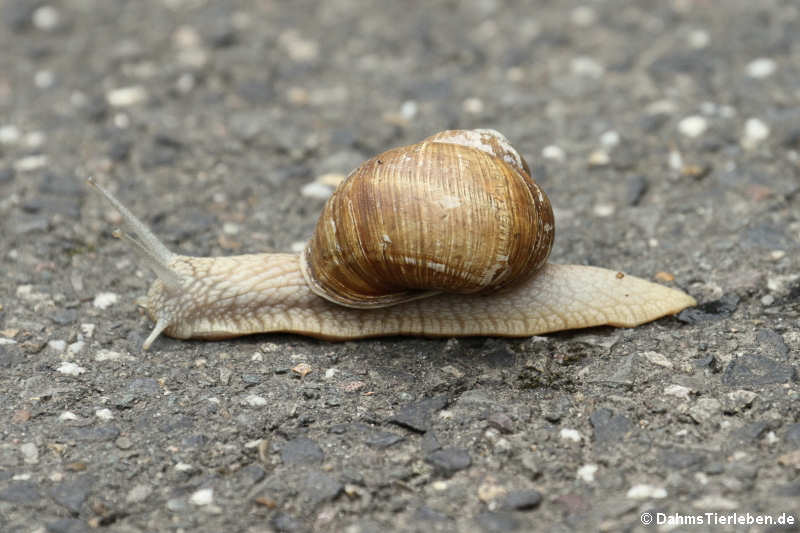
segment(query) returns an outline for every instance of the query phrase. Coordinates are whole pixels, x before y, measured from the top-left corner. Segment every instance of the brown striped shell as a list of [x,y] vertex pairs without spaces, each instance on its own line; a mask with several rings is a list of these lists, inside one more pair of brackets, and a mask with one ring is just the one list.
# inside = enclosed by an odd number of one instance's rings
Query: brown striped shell
[[442,292],[473,293],[496,291],[528,279],[547,261],[554,237],[554,221],[551,205],[546,195],[532,179],[526,162],[499,132],[492,130],[449,130],[434,135],[417,144],[389,150],[365,162],[351,173],[325,204],[313,236],[301,256],[301,268],[310,288],[319,296],[348,307],[363,308],[384,307]]

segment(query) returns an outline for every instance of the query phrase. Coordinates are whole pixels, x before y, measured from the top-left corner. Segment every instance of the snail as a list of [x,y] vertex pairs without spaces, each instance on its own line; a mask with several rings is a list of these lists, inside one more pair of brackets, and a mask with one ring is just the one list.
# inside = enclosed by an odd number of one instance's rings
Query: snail
[[596,267],[547,263],[554,236],[553,212],[548,198],[531,177],[528,165],[502,134],[493,130],[452,130],[441,132],[414,145],[392,149],[372,158],[353,171],[326,202],[312,237],[301,254],[273,253],[217,257],[191,257],[173,253],[111,193],[88,177],[88,182],[120,212],[126,232],[115,230],[114,235],[125,240],[158,277],[140,304],[156,324],[142,346],[146,351],[162,332],[174,338],[220,339],[255,333],[290,332],[332,341],[389,335],[525,337],[563,330],[603,325],[634,327],[697,304],[687,293],[615,271]]

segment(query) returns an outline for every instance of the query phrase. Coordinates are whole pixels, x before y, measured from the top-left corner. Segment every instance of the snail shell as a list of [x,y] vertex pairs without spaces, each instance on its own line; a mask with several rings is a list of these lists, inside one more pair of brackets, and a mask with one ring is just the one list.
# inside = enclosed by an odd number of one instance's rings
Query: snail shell
[[451,130],[438,133],[417,144],[392,149],[368,160],[352,172],[325,204],[312,238],[301,256],[301,270],[312,291],[323,298],[347,307],[362,308],[384,307],[442,292],[457,293],[485,293],[499,290],[526,281],[545,264],[552,246],[554,234],[553,212],[548,198],[531,177],[528,165],[502,134],[493,130]]

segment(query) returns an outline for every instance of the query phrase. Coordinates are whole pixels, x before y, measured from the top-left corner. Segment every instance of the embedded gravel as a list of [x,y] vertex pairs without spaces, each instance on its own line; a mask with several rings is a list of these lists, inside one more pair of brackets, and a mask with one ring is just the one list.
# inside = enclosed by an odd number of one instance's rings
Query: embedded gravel
[[[125,0],[0,0],[0,532],[281,532],[774,531],[778,526],[737,522],[767,517],[796,532],[800,497],[800,253],[800,6],[793,0],[502,1],[437,2]],[[337,177],[378,152],[454,128],[490,127],[504,132],[525,156],[555,206],[557,235],[552,261],[605,266],[682,288],[698,299],[699,307],[632,330],[602,328],[523,339],[444,339],[388,338],[334,344],[290,335],[260,335],[215,343],[159,338],[148,353],[140,350],[152,324],[135,307],[154,277],[111,233],[120,217],[84,185],[89,174],[110,188],[174,250],[194,256],[296,250],[311,234],[317,214]],[[699,518],[701,524],[675,526],[675,520]]]

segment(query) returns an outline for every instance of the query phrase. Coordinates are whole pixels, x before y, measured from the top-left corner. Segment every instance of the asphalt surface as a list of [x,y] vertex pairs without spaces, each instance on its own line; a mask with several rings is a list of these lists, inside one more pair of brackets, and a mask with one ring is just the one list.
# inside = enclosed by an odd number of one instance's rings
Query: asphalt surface
[[[800,302],[800,7],[795,0],[739,0],[382,2],[212,2],[201,0],[78,0],[55,2],[0,0],[0,530],[4,532],[305,531],[381,532],[386,531],[796,531],[800,503],[800,392],[797,387]],[[84,185],[89,174],[110,188],[175,251],[196,256],[294,250],[309,237],[333,178],[383,150],[453,128],[492,127],[505,133],[525,156],[555,207],[557,232],[552,261],[604,266],[687,290],[701,303],[693,310],[634,329],[599,328],[517,340],[388,338],[335,344],[289,335],[259,335],[216,343],[160,338],[147,353],[140,350],[152,324],[134,305],[155,277],[111,233],[119,216]]]

